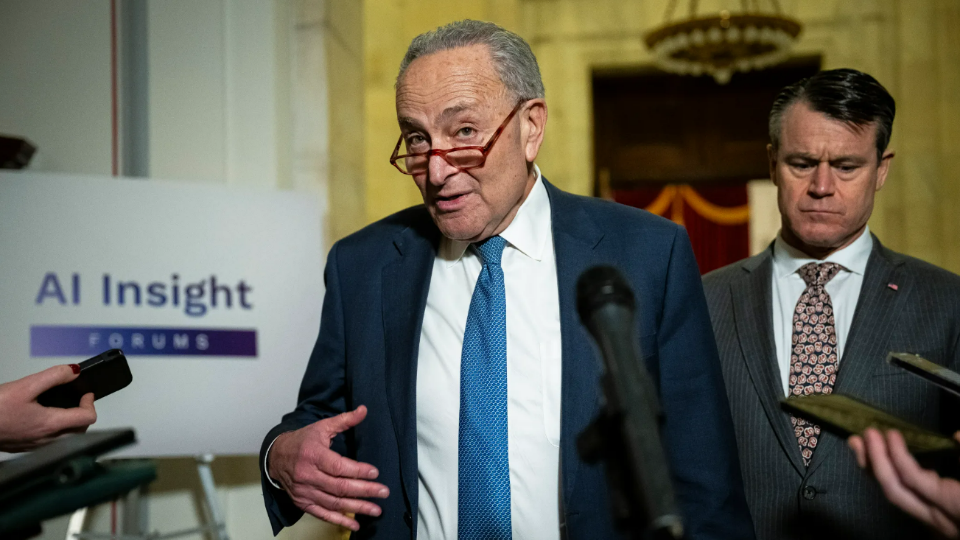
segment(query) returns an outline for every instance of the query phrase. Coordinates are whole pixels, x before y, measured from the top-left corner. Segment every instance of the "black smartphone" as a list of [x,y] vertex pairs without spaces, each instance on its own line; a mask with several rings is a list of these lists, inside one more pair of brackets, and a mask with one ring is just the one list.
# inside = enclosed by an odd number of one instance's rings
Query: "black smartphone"
[[38,403],[48,407],[71,408],[78,406],[83,395],[92,392],[96,400],[115,392],[129,385],[132,380],[132,375],[126,358],[120,349],[112,349],[79,364],[81,371],[77,378],[70,382],[50,389],[42,393],[37,399]]

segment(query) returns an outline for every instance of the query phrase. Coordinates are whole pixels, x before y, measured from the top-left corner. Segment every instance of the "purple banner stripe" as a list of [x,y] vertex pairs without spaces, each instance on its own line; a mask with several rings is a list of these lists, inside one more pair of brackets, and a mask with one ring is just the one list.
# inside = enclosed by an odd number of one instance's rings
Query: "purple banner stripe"
[[142,327],[70,326],[65,325],[55,326],[33,325],[30,330],[31,357],[70,356],[92,356],[111,348],[121,348],[127,356],[152,355],[257,357],[257,330]]

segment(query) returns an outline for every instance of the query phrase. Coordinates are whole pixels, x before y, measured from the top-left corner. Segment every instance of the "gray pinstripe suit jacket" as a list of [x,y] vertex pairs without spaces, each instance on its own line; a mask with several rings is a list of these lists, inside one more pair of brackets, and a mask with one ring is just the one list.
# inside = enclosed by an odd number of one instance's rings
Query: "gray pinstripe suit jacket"
[[[772,331],[772,247],[758,255],[707,274],[703,280],[721,360],[738,445],[745,490],[759,540],[813,538],[911,539],[928,537],[926,530],[886,501],[874,478],[858,468],[854,456],[841,437],[824,433],[809,468],[804,467],[788,416],[777,403],[783,396]],[[835,390],[858,398],[927,428],[949,432],[960,426],[960,404],[922,380],[885,363],[888,351],[912,352],[957,371],[960,366],[960,277],[930,264],[886,249],[874,238],[874,247],[868,262],[858,303],[839,369]]]

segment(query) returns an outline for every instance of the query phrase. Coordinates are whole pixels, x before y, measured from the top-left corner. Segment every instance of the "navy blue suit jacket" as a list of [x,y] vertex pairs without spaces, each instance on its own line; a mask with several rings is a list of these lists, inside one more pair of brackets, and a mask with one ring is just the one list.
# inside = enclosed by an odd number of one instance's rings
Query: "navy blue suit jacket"
[[[601,263],[618,267],[632,284],[638,301],[636,327],[647,367],[658,386],[665,418],[662,434],[688,536],[692,539],[753,539],[753,529],[744,496],[731,418],[698,269],[684,229],[664,219],[618,204],[564,193],[544,180],[551,206],[561,319],[562,343],[561,485],[567,539],[620,538],[613,526],[603,468],[580,460],[575,444],[577,436],[599,412],[599,363],[590,338],[575,310],[575,283],[582,271]],[[379,518],[360,517],[361,530],[353,538],[416,539],[418,484],[415,396],[419,337],[440,233],[422,205],[383,219],[336,243],[329,253],[325,273],[326,290],[319,336],[300,389],[298,405],[265,438],[262,453],[276,436],[366,404],[369,412],[365,421],[333,442],[336,451],[379,468],[379,481],[390,487],[391,495],[379,503],[383,511]],[[265,504],[275,533],[303,515],[284,492],[273,488],[263,476]]]

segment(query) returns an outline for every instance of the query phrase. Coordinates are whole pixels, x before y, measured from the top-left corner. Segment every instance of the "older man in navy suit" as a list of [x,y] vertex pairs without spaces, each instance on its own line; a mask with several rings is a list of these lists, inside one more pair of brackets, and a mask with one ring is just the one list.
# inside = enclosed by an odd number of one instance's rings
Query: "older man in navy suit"
[[662,433],[689,539],[753,537],[745,502],[729,413],[703,292],[688,239],[681,227],[642,211],[565,193],[548,183],[534,163],[543,139],[547,108],[536,59],[523,39],[491,23],[460,21],[415,38],[402,62],[397,82],[396,105],[401,136],[390,160],[400,172],[413,177],[425,204],[395,214],[338,242],[329,253],[325,275],[327,289],[319,337],[301,386],[298,405],[265,439],[261,459],[266,507],[275,531],[296,521],[305,512],[352,529],[359,538],[452,538],[503,539],[616,538],[602,467],[581,462],[575,443],[577,436],[599,412],[599,362],[575,311],[575,281],[585,269],[602,263],[619,267],[633,285],[641,307],[635,322],[646,365],[657,384],[665,416]]

